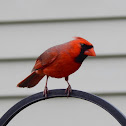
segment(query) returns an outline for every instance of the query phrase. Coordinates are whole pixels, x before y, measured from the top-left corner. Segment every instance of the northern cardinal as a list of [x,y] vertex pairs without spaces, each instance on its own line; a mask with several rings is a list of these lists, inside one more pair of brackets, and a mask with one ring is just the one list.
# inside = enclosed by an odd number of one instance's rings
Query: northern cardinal
[[68,81],[68,76],[78,70],[82,63],[88,55],[89,56],[96,56],[95,52],[91,43],[84,39],[80,37],[75,37],[75,39],[69,42],[62,44],[54,46],[48,49],[38,57],[34,66],[32,70],[32,73],[18,84],[17,87],[26,87],[30,88],[33,87],[38,84],[39,81],[46,75],[47,77],[45,87],[43,93],[45,96],[46,98],[47,96],[48,91],[47,84],[48,79],[49,75],[51,77],[60,78],[64,77],[68,84],[66,91],[68,94],[69,95],[72,90],[70,85]]

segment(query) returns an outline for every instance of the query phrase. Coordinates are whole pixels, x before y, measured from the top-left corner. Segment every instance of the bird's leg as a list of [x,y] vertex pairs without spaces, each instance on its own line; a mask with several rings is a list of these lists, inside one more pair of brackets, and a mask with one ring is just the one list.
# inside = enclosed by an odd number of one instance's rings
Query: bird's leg
[[68,77],[69,76],[65,77],[66,82],[67,80],[68,85],[67,90],[66,88],[65,92],[65,94],[66,92],[68,97],[72,91],[71,87],[68,81]]
[[47,97],[48,91],[47,83],[48,81],[48,77],[50,76],[47,76],[46,83],[43,93],[44,96]]

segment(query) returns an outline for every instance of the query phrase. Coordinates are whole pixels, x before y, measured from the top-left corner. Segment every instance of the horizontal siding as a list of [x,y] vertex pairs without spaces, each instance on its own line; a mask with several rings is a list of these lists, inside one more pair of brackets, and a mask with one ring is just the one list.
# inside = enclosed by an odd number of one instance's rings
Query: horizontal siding
[[[124,0],[77,0],[65,0],[61,1],[55,0],[51,1],[45,0],[20,0],[22,1],[14,0],[2,0],[0,3],[0,77],[1,75],[0,84],[0,117],[12,106],[24,97],[38,92],[43,91],[46,79],[44,77],[36,87],[30,89],[26,88],[17,88],[16,85],[30,73],[36,59],[43,51],[52,46],[72,40],[73,35],[83,37],[93,43],[97,56],[93,58],[88,58],[77,72],[71,75],[69,81],[73,89],[85,91],[98,94],[119,109],[122,113],[126,114],[126,80],[125,75],[126,67],[126,34],[126,1]],[[9,126],[18,125],[39,125],[41,124],[50,125],[59,123],[62,125],[83,125],[81,124],[90,125],[108,125],[119,126],[119,123],[110,115],[95,105],[79,99],[67,98],[69,99],[63,98],[61,99],[52,99],[32,105],[17,115],[9,124]],[[49,78],[48,85],[49,90],[52,89],[67,88],[67,83],[62,79]],[[72,115],[80,115],[79,118]],[[64,119],[65,124],[61,123]],[[48,118],[46,116],[49,111]]]
[[[14,117],[8,125],[11,126],[22,126],[27,124],[29,126],[29,125],[32,126],[39,125],[37,126],[44,125],[48,126],[51,125],[55,125],[60,124],[61,126],[68,125],[76,126],[77,125],[87,125],[94,126],[92,125],[99,126],[120,126],[120,124],[109,114],[105,111],[99,107],[91,103],[80,99],[72,98],[55,98],[53,99],[45,100],[32,105],[25,109],[21,112],[15,117]],[[124,95],[120,96],[111,96],[101,97],[108,101],[116,107],[124,114],[126,114],[126,96],[122,96]],[[0,117],[12,106],[21,99],[15,98],[17,99],[1,99],[0,102]]]
[[62,22],[50,23],[52,22],[44,23],[34,23],[18,24],[4,25],[0,25],[0,35],[1,35],[0,39],[1,43],[0,50],[0,59],[9,58],[19,58],[36,57],[41,54],[44,50],[54,45],[63,43],[69,41],[73,39],[72,37],[75,36],[80,36],[85,38],[90,41],[94,45],[95,49],[97,55],[117,55],[126,54],[126,48],[125,50],[126,43],[126,39],[125,35],[126,31],[126,20],[112,20],[100,21],[96,20],[98,21],[88,21]]
[[[99,59],[92,58],[86,59],[79,70],[75,73],[71,75],[69,80],[71,85],[73,89],[77,89],[79,90],[97,93],[109,93],[126,92],[126,86],[125,82],[126,82],[125,74],[126,68],[125,66],[126,62],[126,58],[121,58],[117,57],[119,58],[105,58],[107,59],[101,58],[97,58]],[[35,87],[30,89],[24,88],[18,88],[16,87],[17,83],[24,79],[25,77],[29,75],[34,64],[34,61],[16,61],[14,62],[1,62],[0,65],[0,73],[1,77],[0,82],[0,90],[1,88],[0,96],[18,95],[22,95],[34,94],[32,93],[43,91],[45,83],[45,78]],[[58,79],[50,78],[48,84],[48,88],[51,89],[66,88],[67,84],[64,79]]]
[[122,16],[126,16],[126,9],[125,4],[126,6],[126,1],[124,0],[100,0],[73,0],[75,1],[69,0],[65,0],[61,1],[57,0],[50,1],[52,0],[21,0],[23,1],[15,0],[10,0],[12,1],[6,0],[7,1],[1,0],[0,3],[0,21],[4,21],[25,20],[34,20],[39,19],[37,20],[52,19],[57,19],[76,18],[82,18],[99,17],[103,17]]

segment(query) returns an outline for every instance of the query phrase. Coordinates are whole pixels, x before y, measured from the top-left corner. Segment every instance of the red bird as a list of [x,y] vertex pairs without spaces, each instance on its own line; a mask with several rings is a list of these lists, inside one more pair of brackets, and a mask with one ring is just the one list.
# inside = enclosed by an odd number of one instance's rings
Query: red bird
[[80,37],[75,37],[75,39],[69,42],[63,44],[57,45],[48,49],[38,57],[30,75],[18,84],[17,87],[26,87],[30,88],[33,87],[38,84],[38,83],[45,75],[47,76],[46,83],[43,94],[47,97],[48,90],[47,85],[48,78],[49,76],[51,77],[60,78],[64,77],[68,84],[68,89],[67,87],[66,92],[68,92],[68,96],[72,90],[71,91],[71,87],[68,81],[68,76],[78,70],[82,63],[88,55],[89,56],[96,56],[95,52],[91,43],[84,39]]

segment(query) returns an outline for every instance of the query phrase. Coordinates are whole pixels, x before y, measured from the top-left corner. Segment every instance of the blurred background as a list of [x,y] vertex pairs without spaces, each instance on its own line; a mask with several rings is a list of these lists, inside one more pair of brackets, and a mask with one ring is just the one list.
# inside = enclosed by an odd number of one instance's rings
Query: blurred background
[[[73,89],[85,91],[98,95],[112,104],[116,107],[123,113],[126,115],[126,49],[126,0],[61,0],[10,0],[1,0],[0,3],[0,71],[0,117],[11,107],[20,100],[30,95],[43,91],[46,78],[42,79],[36,87],[30,89],[24,88],[17,88],[16,85],[30,73],[37,57],[49,47],[72,40],[74,36],[79,36],[84,38],[93,44],[97,55],[97,57],[88,57],[77,72],[71,75],[69,81]],[[37,126],[46,125],[76,125],[80,126],[84,125],[91,126],[91,125],[98,126],[119,126],[119,123],[110,115],[102,109],[91,103],[79,99],[69,98],[56,98],[40,102],[33,105],[24,110],[15,117],[7,126],[17,126],[28,125],[32,126],[37,125]],[[62,79],[49,78],[48,89],[67,88],[67,83]]]

